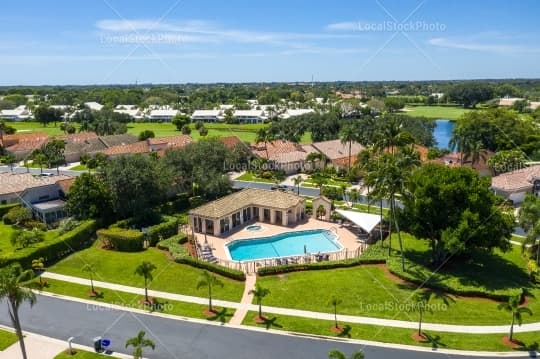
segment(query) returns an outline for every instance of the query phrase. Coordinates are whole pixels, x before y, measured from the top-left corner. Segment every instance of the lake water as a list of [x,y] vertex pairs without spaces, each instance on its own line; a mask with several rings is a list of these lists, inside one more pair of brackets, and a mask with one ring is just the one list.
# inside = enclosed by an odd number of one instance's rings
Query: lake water
[[445,119],[438,119],[435,121],[436,125],[434,129],[434,136],[437,143],[437,147],[441,149],[448,149],[451,136],[452,136],[452,131],[455,125],[455,122]]

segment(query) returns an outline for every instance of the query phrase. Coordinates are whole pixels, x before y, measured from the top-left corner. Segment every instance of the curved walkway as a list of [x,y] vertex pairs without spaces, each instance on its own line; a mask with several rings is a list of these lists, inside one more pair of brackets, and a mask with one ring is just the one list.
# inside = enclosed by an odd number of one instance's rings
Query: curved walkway
[[[494,334],[505,333],[510,329],[508,325],[473,326],[469,325],[459,325],[428,323],[422,323],[424,329],[443,332],[481,334]],[[345,322],[360,324],[366,324],[399,328],[414,329],[418,326],[417,322],[406,321],[359,316],[339,315],[339,320]],[[264,306],[263,310],[267,313],[316,319],[334,321],[334,315],[330,313],[325,313],[277,307]],[[236,309],[241,312],[234,316],[235,318],[235,324],[238,320],[242,321],[247,311],[254,311],[259,310],[257,306],[251,303],[251,298],[246,294],[249,290],[247,284],[242,303],[219,300],[213,300],[213,303],[219,306]],[[171,300],[200,304],[207,304],[207,298],[158,291],[152,290],[148,290],[149,295]],[[94,281],[94,285],[101,288],[115,290],[135,294],[144,295],[144,289],[140,288],[99,281]],[[83,278],[58,274],[49,272],[42,273],[42,277],[84,285],[90,285],[90,281]],[[514,328],[514,332],[525,332],[540,331],[540,322],[524,324]]]

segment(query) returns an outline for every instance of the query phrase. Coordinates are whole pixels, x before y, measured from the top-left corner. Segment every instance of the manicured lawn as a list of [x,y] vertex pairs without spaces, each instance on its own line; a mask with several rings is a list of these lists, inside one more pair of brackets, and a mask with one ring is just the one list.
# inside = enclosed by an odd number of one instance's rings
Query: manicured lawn
[[[416,313],[411,311],[410,298],[417,286],[402,283],[391,277],[379,266],[361,266],[351,268],[290,273],[276,276],[262,277],[257,281],[263,286],[270,289],[271,293],[263,303],[267,305],[326,312],[331,312],[332,308],[327,303],[330,296],[335,295],[342,299],[342,303],[339,307],[339,312],[344,314],[404,320],[415,320]],[[435,308],[434,313],[426,313],[424,321],[454,324],[505,324],[508,320],[508,314],[497,309],[497,302],[490,300],[459,297],[454,297],[456,302],[447,307],[441,305]],[[488,280],[488,272],[493,284],[501,277],[505,277],[509,282],[498,282],[507,284],[518,278],[511,278],[522,271],[519,267],[511,271],[512,264],[503,265],[508,259],[519,260],[521,254],[515,250],[494,263],[500,266],[500,271],[489,265],[485,273],[474,266],[463,266],[455,277],[459,281],[472,285],[478,285],[472,280]],[[405,248],[413,249],[419,245],[424,245],[424,252],[428,248],[424,242],[410,239],[405,241]],[[540,311],[538,299],[530,298],[529,306],[535,313]],[[537,317],[524,316],[524,322],[538,321]],[[535,293],[540,294],[539,289],[530,289]],[[393,240],[393,245],[397,247],[397,240]],[[394,255],[393,259],[397,261],[398,257]]]
[[415,116],[419,116],[431,118],[436,119],[457,119],[466,112],[470,111],[469,109],[465,109],[461,107],[441,106],[409,106],[405,109],[411,111],[403,111],[402,113],[406,115]]
[[15,128],[20,132],[23,133],[38,132],[42,132],[46,133],[51,136],[56,135],[61,135],[65,133],[60,129],[60,122],[58,122],[56,127],[52,124],[45,126],[37,122],[10,122],[9,125]]
[[266,183],[274,183],[276,182],[272,179],[269,179],[257,177],[254,173],[250,172],[247,172],[242,175],[236,178],[236,180],[243,181],[261,182]]
[[80,164],[76,166],[70,168],[70,170],[75,171],[87,171],[88,169],[86,165]]
[[[361,339],[373,341],[411,345],[417,345],[436,348],[487,351],[511,351],[508,347],[501,343],[501,339],[505,334],[490,334],[474,335],[466,333],[452,333],[425,331],[432,339],[430,343],[417,343],[410,337],[416,330],[410,329],[396,328],[340,322],[338,317],[339,324],[346,329],[340,334],[333,333],[330,329],[333,324],[333,321],[318,320],[281,315],[277,316],[268,315],[269,322],[258,325],[254,323],[253,318],[257,312],[248,312],[242,324],[252,326],[265,327],[271,329],[329,336],[335,337]],[[524,350],[537,348],[540,336],[540,332],[516,333],[516,338],[524,343]]]
[[118,358],[113,356],[108,355],[104,355],[92,352],[85,351],[77,349],[77,350],[73,349],[76,353],[75,355],[71,355],[67,354],[67,348],[66,351],[55,356],[54,359],[91,359]]
[[12,332],[0,329],[0,351],[2,351],[7,348],[18,341],[17,336]]
[[[88,294],[90,289],[88,286],[51,279],[46,279],[48,285],[42,291],[68,296],[80,298],[88,300],[94,300],[99,303],[106,303],[124,306],[131,308],[144,309],[150,309],[144,306],[140,302],[145,298],[140,295],[107,289],[102,289],[96,286],[96,290],[100,292],[100,296],[96,298],[90,298]],[[207,306],[205,305],[169,300],[168,299],[156,298],[159,304],[155,311],[161,313],[201,319],[206,319],[203,313]],[[228,323],[235,309],[227,308],[222,310],[221,314],[211,320],[216,320]]]
[[43,242],[37,243],[29,247],[22,249],[16,249],[12,246],[10,241],[11,235],[15,229],[10,225],[6,225],[0,220],[0,257],[7,257],[15,253],[22,251],[28,251],[32,250],[37,247],[45,246],[48,241],[56,237],[58,233],[56,230],[50,230],[45,233],[45,239]]
[[[204,289],[196,290],[196,284],[202,270],[186,265],[176,263],[168,260],[165,252],[152,248],[141,252],[129,253],[107,250],[99,248],[100,242],[96,241],[93,246],[73,254],[48,269],[52,272],[86,278],[88,274],[81,271],[81,267],[87,262],[95,265],[97,273],[95,277],[96,280],[109,282],[138,287],[143,287],[143,278],[134,274],[135,268],[143,261],[150,261],[158,268],[152,272],[154,279],[149,285],[150,289],[196,296],[207,296]],[[244,283],[232,280],[224,277],[219,277],[224,284],[223,288],[218,287],[214,289],[215,298],[234,301],[239,301],[243,293]]]
[[[353,208],[361,212],[369,213],[374,214],[380,214],[380,207],[375,204],[369,206],[365,204],[359,203],[353,204]],[[342,209],[347,210],[351,210],[351,208],[345,205],[344,201],[340,201],[334,200],[334,204]],[[388,216],[389,211],[387,208],[383,208],[382,213],[383,211],[383,216]]]

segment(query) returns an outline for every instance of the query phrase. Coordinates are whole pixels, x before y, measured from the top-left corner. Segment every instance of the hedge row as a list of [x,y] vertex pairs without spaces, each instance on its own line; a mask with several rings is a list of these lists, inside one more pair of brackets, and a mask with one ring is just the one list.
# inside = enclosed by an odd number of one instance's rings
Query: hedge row
[[9,203],[11,204],[0,205],[0,218],[4,216],[6,214],[13,208],[17,207],[21,204],[17,203]]
[[155,246],[160,239],[172,237],[178,233],[179,218],[171,216],[163,216],[164,222],[158,224],[150,227],[145,237],[149,240],[150,246]]
[[337,261],[326,261],[303,264],[291,264],[274,266],[262,267],[257,270],[258,275],[263,276],[273,275],[299,271],[318,270],[323,270],[341,268],[345,268],[368,264],[380,264],[385,263],[385,259],[375,258],[367,258],[359,257]]
[[107,229],[102,229],[97,231],[98,239],[102,241],[106,246],[117,250],[123,252],[133,252],[140,251],[144,249],[144,234],[140,231],[115,227]]
[[25,268],[30,268],[33,259],[44,258],[45,263],[53,263],[76,251],[86,247],[90,244],[97,227],[96,222],[92,220],[88,220],[83,222],[77,227],[70,231],[53,239],[45,241],[42,246],[38,246],[35,248],[26,248],[16,252],[8,257],[0,257],[0,267],[2,267],[15,262],[19,262]]
[[157,248],[165,250],[168,250],[175,262],[192,266],[198,268],[204,269],[217,274],[236,280],[245,281],[246,277],[244,272],[219,265],[196,259],[191,256],[183,244],[187,242],[187,236],[183,233],[162,241],[157,244]]

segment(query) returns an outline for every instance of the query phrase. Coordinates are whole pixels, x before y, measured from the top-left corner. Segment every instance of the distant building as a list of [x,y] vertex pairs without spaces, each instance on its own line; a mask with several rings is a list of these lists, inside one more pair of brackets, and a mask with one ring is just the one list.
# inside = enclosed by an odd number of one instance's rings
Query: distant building
[[119,105],[115,107],[114,112],[129,115],[132,119],[136,120],[140,120],[144,118],[145,117],[145,113],[135,105]]
[[148,120],[154,122],[171,122],[174,117],[180,113],[180,111],[173,109],[168,108],[166,109],[158,109],[150,110],[150,111],[147,116]]
[[195,110],[191,116],[191,122],[195,123],[199,121],[207,123],[214,123],[223,121],[224,118],[223,113],[221,110]]
[[233,115],[237,122],[241,123],[250,124],[264,123],[264,122],[267,118],[265,115],[263,110],[235,110]]
[[278,116],[283,119],[288,119],[294,117],[301,116],[316,112],[312,109],[288,109],[282,114]]
[[192,142],[192,138],[187,135],[180,135],[176,136],[171,136],[152,138],[143,141],[139,141],[127,144],[121,144],[109,147],[99,152],[104,154],[109,158],[113,158],[122,155],[135,154],[137,153],[142,154],[152,152],[156,152],[160,155],[164,154],[165,150],[173,148],[182,148]]
[[499,106],[504,107],[512,107],[517,101],[521,101],[525,99],[521,98],[517,98],[503,97],[505,98],[500,98],[499,102]]
[[8,121],[13,121],[15,122],[27,120],[33,117],[33,116],[31,112],[25,105],[22,105],[15,108],[16,109],[2,110],[0,112],[0,119],[4,119]]
[[45,133],[38,132],[36,133],[23,133],[3,136],[3,147],[7,153],[12,155],[19,161],[24,159],[28,157],[33,151],[42,147],[49,140],[49,136]]
[[96,102],[85,102],[84,105],[90,109],[90,110],[95,111],[101,111],[104,106]]

